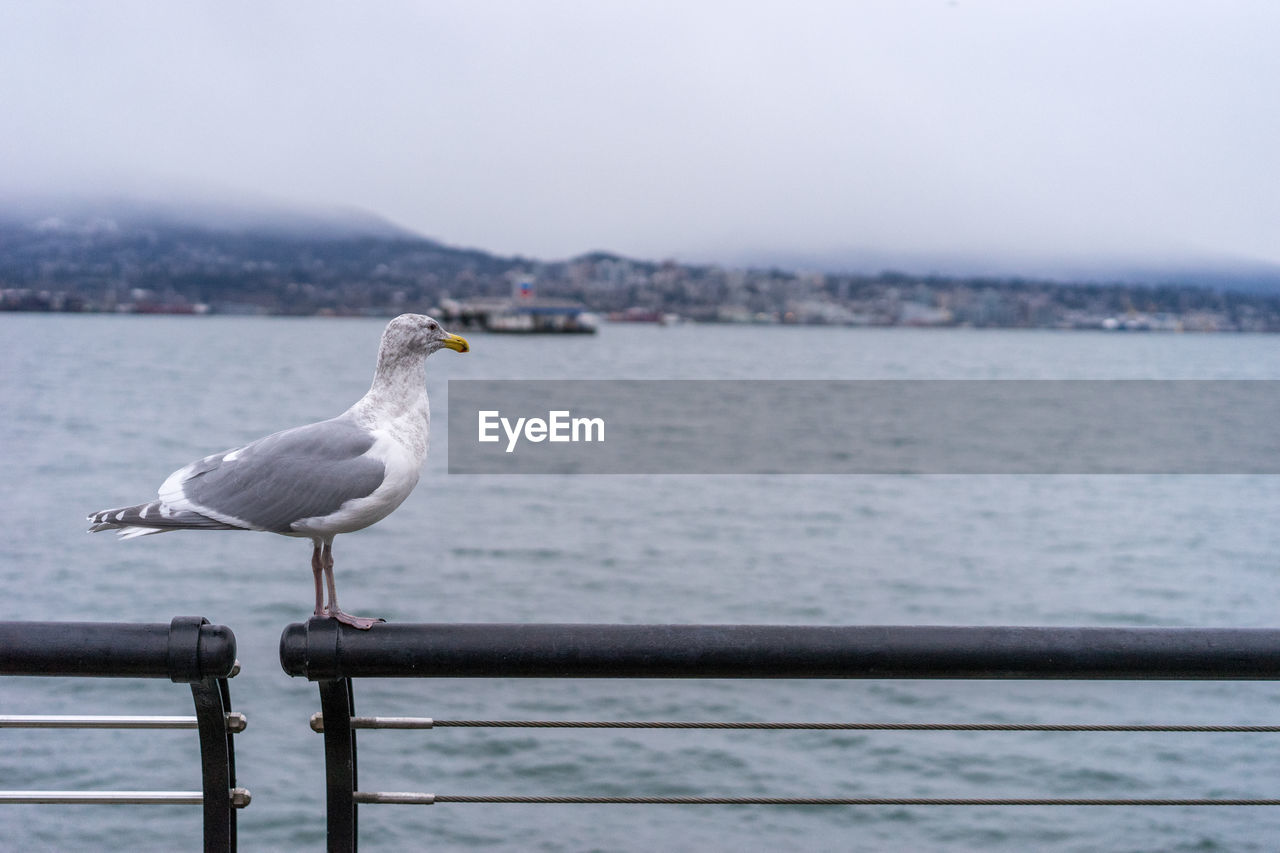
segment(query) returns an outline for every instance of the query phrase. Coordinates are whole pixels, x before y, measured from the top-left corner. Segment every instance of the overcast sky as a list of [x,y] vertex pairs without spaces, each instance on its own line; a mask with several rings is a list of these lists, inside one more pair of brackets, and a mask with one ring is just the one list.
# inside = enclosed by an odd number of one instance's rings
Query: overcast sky
[[735,0],[528,2],[59,3],[0,0],[0,185],[5,191],[58,190],[151,194],[218,193],[325,207],[356,206],[446,242],[551,259],[602,248],[638,256],[731,260],[770,254],[833,256],[859,251],[1029,258],[1163,258],[1206,254],[1280,262],[1280,2],[1009,0],[834,2]]

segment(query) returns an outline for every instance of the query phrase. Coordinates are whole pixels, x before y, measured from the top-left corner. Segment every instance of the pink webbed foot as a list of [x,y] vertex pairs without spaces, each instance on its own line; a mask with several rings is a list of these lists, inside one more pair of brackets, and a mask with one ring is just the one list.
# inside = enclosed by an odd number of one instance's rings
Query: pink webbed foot
[[326,610],[323,615],[328,618],[336,619],[340,623],[354,628],[360,630],[370,630],[374,624],[387,621],[384,618],[378,617],[371,618],[354,616],[346,613],[342,610],[330,611]]

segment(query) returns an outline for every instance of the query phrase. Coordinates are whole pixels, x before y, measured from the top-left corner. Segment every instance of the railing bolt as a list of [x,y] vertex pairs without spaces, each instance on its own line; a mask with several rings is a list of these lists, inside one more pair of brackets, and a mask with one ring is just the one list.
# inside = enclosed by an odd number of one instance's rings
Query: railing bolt
[[247,719],[245,714],[241,712],[227,712],[225,716],[227,732],[236,733],[242,733],[247,727]]
[[247,807],[251,801],[251,794],[247,789],[238,787],[230,789],[230,801],[232,806],[239,809]]

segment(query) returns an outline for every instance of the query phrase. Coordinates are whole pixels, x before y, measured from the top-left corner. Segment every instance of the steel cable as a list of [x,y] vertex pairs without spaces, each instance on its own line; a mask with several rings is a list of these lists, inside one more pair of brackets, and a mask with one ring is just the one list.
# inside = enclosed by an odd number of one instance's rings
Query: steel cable
[[1169,807],[1238,806],[1251,807],[1280,805],[1280,799],[1233,799],[1191,798],[1154,799],[1138,798],[961,798],[939,797],[891,798],[739,797],[693,796],[533,796],[421,794],[397,792],[355,792],[355,802],[362,803],[435,804],[440,803],[474,804],[665,805],[709,805],[876,806],[1122,806],[1140,807],[1159,806]]
[[[674,721],[559,721],[537,720],[439,720],[431,720],[431,727],[505,728],[657,729],[792,730],[877,731],[1000,731],[1023,732],[1037,731],[1056,732],[1187,732],[1210,733],[1279,733],[1280,725],[1174,725],[1152,724],[1025,724],[1003,723],[836,723],[814,722],[696,722]],[[357,723],[356,728],[377,728],[377,725],[361,725]]]
[[[1072,798],[1041,797],[999,798],[929,797],[900,798],[866,797],[582,796],[453,795],[400,792],[355,792],[356,803],[443,804],[504,804],[735,805],[848,806],[1177,806],[1192,807],[1225,806],[1255,807],[1280,805],[1280,799],[1220,798]],[[852,731],[1122,732],[1280,733],[1280,725],[1121,724],[945,723],[724,722],[714,721],[593,721],[571,720],[445,720],[426,718],[352,717],[353,728],[436,728],[655,729]]]

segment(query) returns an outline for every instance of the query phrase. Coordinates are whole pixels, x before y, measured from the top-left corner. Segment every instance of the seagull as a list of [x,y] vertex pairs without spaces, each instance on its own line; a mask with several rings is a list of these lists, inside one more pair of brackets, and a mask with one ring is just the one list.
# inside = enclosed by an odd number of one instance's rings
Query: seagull
[[[91,514],[89,531],[117,530],[121,540],[180,529],[267,531],[313,541],[312,568],[315,586],[315,617],[329,618],[365,631],[383,619],[356,617],[343,612],[338,605],[333,569],[332,543],[335,535],[363,529],[386,517],[403,502],[416,485],[428,450],[430,411],[425,385],[425,358],[440,349],[469,352],[466,339],[446,332],[437,321],[425,315],[405,314],[390,321],[382,336],[375,374],[369,391],[345,412],[335,418],[279,432],[234,449],[204,457],[172,473],[158,489],[158,500]],[[325,605],[322,573],[329,595]]]

